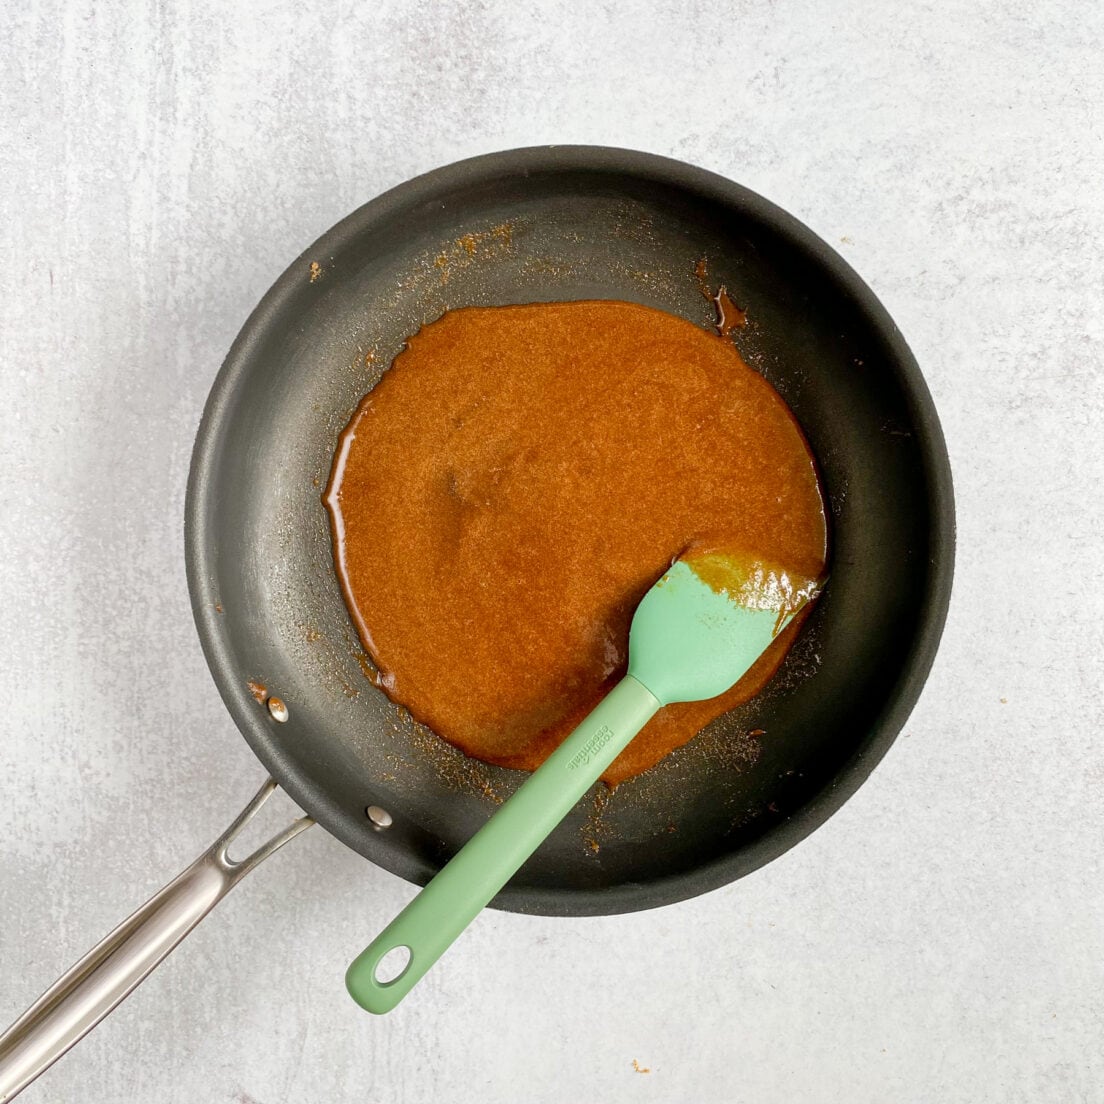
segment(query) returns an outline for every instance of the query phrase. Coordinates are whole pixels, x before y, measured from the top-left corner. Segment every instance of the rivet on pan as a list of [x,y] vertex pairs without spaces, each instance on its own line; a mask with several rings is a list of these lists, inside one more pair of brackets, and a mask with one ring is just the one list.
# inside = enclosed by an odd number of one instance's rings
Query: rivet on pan
[[267,701],[267,707],[273,719],[280,723],[286,722],[289,717],[289,712],[287,706],[281,698],[274,696],[270,696]]
[[393,819],[391,815],[387,810],[375,805],[366,806],[365,813],[368,818],[376,829],[381,830],[388,828],[392,825]]

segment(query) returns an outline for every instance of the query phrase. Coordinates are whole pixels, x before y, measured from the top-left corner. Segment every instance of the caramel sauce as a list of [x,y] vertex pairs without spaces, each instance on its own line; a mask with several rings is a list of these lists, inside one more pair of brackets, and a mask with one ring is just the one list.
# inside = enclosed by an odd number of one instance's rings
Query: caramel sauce
[[716,312],[715,326],[719,335],[723,338],[730,338],[733,330],[746,327],[747,322],[747,311],[737,305],[730,295],[726,286],[722,284],[716,293],[712,291],[709,280],[708,261],[703,256],[695,264],[694,273],[700,292],[713,305]]
[[[337,570],[345,599],[384,690],[423,723],[473,757],[510,767],[534,770],[626,671],[629,623],[638,601],[680,552],[696,540],[743,549],[813,580],[825,569],[826,522],[812,457],[793,417],[772,386],[745,364],[734,346],[675,316],[626,302],[587,301],[455,310],[421,329],[359,406],[341,437],[324,501],[329,510]],[[650,767],[722,713],[753,696],[772,677],[799,629],[803,610],[737,685],[715,700],[665,707],[603,776],[613,785]]]
[[748,609],[770,610],[777,613],[772,639],[778,636],[787,622],[818,596],[824,580],[803,577],[778,564],[768,563],[757,557],[749,557],[735,549],[707,547],[698,542],[678,557],[707,586],[716,593],[725,595],[738,605]]
[[719,335],[723,338],[729,338],[733,330],[745,327],[747,323],[746,311],[734,302],[723,284],[712,298],[717,314],[717,318],[715,324]]

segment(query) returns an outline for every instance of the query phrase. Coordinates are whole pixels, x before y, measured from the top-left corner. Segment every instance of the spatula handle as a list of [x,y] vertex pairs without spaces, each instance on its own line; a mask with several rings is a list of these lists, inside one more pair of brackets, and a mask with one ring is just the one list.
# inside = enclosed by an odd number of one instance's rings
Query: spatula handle
[[[392,1010],[535,850],[661,706],[645,685],[627,675],[375,940],[350,964],[345,981],[352,998],[368,1011],[379,1014]],[[392,981],[377,980],[377,969],[384,956],[403,947],[410,952],[405,968]]]

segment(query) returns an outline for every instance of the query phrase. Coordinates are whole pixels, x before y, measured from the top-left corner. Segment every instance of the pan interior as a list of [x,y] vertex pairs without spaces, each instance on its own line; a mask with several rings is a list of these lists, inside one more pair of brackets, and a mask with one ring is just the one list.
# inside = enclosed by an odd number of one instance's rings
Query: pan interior
[[[373,202],[334,228],[292,265],[247,322],[215,385],[198,441],[187,505],[189,570],[198,626],[222,695],[257,754],[297,800],[351,847],[403,877],[424,883],[525,777],[466,759],[374,690],[334,575],[322,495],[339,431],[411,333],[452,307],[595,298],[628,300],[663,309],[707,327],[714,317],[694,271],[704,257],[712,286],[724,283],[749,314],[738,343],[744,357],[776,387],[798,417],[821,467],[832,532],[831,584],[777,678],[759,698],[723,718],[652,770],[610,792],[599,786],[581,802],[494,903],[500,908],[562,914],[613,912],[653,906],[702,892],[758,867],[811,831],[858,785],[899,729],[923,682],[942,624],[950,578],[951,506],[945,451],[924,385],[899,334],[855,275],[808,231],[759,198],[706,173],[645,155],[565,149],[492,155],[420,178]],[[290,719],[277,725],[250,694],[251,680],[287,701]],[[369,804],[388,809],[395,823],[381,832],[365,814]]]

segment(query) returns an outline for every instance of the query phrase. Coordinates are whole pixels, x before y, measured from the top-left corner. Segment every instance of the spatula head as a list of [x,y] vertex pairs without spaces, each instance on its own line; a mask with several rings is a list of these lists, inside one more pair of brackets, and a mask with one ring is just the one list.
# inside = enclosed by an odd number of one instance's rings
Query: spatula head
[[810,579],[750,555],[725,551],[686,552],[646,594],[633,617],[629,645],[629,673],[644,685],[664,704],[702,700],[718,696],[734,684],[750,667],[797,612],[818,595],[824,581]]

